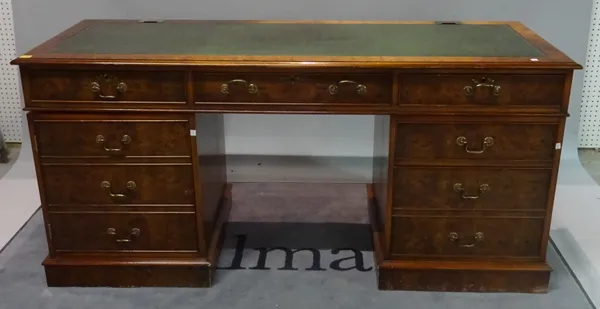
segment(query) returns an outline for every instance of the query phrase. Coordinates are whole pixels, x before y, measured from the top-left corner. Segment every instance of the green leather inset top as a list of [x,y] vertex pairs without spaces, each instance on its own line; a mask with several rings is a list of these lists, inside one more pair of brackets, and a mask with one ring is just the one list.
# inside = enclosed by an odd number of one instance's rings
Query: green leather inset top
[[53,53],[84,54],[145,54],[190,55],[312,56],[404,56],[507,57],[540,57],[544,54],[507,25],[480,25],[396,24],[344,24],[278,23],[215,22],[179,23],[166,21],[161,23],[114,23],[106,22],[94,23],[71,37],[64,40],[48,52]]

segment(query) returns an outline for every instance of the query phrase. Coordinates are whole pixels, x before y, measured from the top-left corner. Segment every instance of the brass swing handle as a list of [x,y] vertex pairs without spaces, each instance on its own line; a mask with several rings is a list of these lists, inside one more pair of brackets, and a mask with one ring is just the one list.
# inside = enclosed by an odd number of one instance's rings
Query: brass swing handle
[[458,244],[459,247],[468,248],[476,246],[477,243],[481,242],[484,238],[484,233],[482,232],[476,232],[474,236],[473,237],[473,242],[469,244],[460,244],[460,236],[455,232],[450,232],[448,236],[449,240]]
[[461,197],[464,199],[471,200],[475,200],[480,198],[482,193],[483,193],[490,190],[490,186],[487,184],[481,184],[479,188],[479,193],[476,195],[466,195],[464,186],[460,183],[455,183],[453,187],[455,192],[461,193]]
[[501,87],[498,85],[496,85],[494,80],[490,78],[483,77],[479,80],[475,79],[472,80],[475,85],[475,89],[473,86],[464,86],[463,91],[466,96],[470,96],[474,95],[475,90],[481,88],[487,88],[492,90],[492,94],[495,96],[499,96],[501,91]]
[[[139,228],[133,228],[130,233],[128,238],[116,239],[114,240],[118,243],[128,243],[132,242],[133,238],[132,240],[133,237],[137,237],[139,236],[141,232]],[[114,228],[108,228],[107,230],[107,234],[114,236],[116,236],[116,229]]]
[[329,93],[332,95],[336,95],[339,91],[340,86],[345,85],[356,85],[356,90],[357,94],[362,95],[366,93],[367,89],[366,85],[361,84],[351,80],[341,80],[333,84],[331,84],[328,89]]
[[[99,83],[97,82],[92,82],[91,85],[91,91],[97,94],[99,98],[112,100],[117,98],[117,95],[106,95],[102,94],[102,91]],[[127,84],[123,82],[119,82],[117,85],[116,89],[119,94],[124,92],[127,91]]]
[[478,150],[473,150],[469,148],[468,144],[468,139],[464,136],[459,136],[456,140],[456,144],[459,146],[463,147],[464,145],[464,148],[467,153],[474,154],[481,154],[485,151],[487,147],[491,147],[494,143],[494,138],[492,137],[485,137],[483,141],[483,145],[482,149]]
[[101,145],[102,145],[103,149],[108,152],[113,152],[113,153],[122,151],[124,146],[131,143],[131,137],[128,135],[123,135],[120,141],[121,145],[122,144],[120,148],[108,148],[105,143],[106,143],[106,138],[102,135],[97,135],[96,138],[96,142]]
[[[128,195],[124,193],[113,193],[111,189],[112,184],[108,181],[102,181],[100,185],[102,189],[104,189],[109,193],[110,197],[115,198],[124,198],[128,197]],[[126,184],[126,189],[130,192],[135,190],[137,186],[135,182],[133,181],[128,181]]]
[[258,91],[258,86],[254,84],[250,83],[243,79],[233,79],[221,85],[221,93],[224,94],[229,94],[230,92],[230,86],[233,84],[242,84],[247,88],[247,92],[250,94],[256,94]]

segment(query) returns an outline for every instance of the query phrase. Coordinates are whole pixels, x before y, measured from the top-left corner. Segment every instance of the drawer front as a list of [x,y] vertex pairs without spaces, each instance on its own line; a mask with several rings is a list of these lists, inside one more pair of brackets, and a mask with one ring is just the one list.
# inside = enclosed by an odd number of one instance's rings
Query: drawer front
[[194,78],[195,84],[194,93],[196,103],[211,102],[244,102],[267,103],[323,103],[356,104],[392,104],[392,75],[364,74],[304,74],[296,75],[274,74],[228,74],[197,74]]
[[52,233],[52,240],[56,251],[136,251],[140,250],[165,251],[197,251],[198,246],[195,215],[188,213],[114,213],[110,214],[94,213],[51,213],[50,218]]
[[134,120],[111,120],[107,119],[101,120],[80,120],[76,121],[62,120],[53,120],[35,119],[35,126],[38,150],[41,157],[140,157],[167,156],[191,156],[190,127],[188,120],[175,120],[171,121],[157,120],[138,121]]
[[141,103],[145,102],[160,103],[186,103],[186,95],[184,74],[180,72],[154,72],[150,71],[126,72],[118,71],[114,72],[92,71],[67,71],[41,70],[29,72],[30,99],[34,101],[57,101],[64,103],[71,101],[75,103],[88,103],[92,101],[107,102],[136,102]]
[[431,209],[494,210],[541,210],[546,208],[552,173],[551,169],[520,169],[498,168],[424,168],[396,167],[394,173],[393,208],[398,209],[424,210]]
[[140,204],[144,205],[151,204],[158,204],[189,205],[194,203],[194,187],[192,166],[184,164],[178,165],[106,165],[42,165],[42,175],[45,198],[50,207],[55,206],[73,206],[102,205],[106,206],[115,205]]
[[509,105],[520,106],[557,106],[562,103],[565,80],[565,75],[491,75],[469,74],[455,74],[451,75],[409,75],[401,77],[400,104],[427,105],[466,105],[489,106],[505,106]]
[[395,155],[396,159],[404,160],[417,159],[461,159],[484,160],[488,159],[501,160],[521,160],[552,161],[555,149],[557,126],[553,124],[525,124],[517,123],[495,124],[464,124],[458,123],[454,124],[438,123],[414,124],[399,123],[397,127]]
[[456,217],[452,218],[432,217],[394,217],[392,225],[391,252],[396,258],[421,256],[427,258],[459,256],[466,257],[539,257],[544,222],[544,218],[476,218],[466,217],[462,218]]

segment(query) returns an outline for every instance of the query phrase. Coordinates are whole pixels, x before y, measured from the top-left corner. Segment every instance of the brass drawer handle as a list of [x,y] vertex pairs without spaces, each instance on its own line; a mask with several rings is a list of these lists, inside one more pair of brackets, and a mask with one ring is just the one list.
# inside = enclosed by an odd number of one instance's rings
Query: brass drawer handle
[[455,183],[453,187],[455,192],[461,193],[461,197],[464,199],[473,200],[479,199],[481,196],[481,194],[485,192],[490,190],[490,186],[487,184],[481,184],[479,188],[479,193],[476,195],[466,195],[464,186],[460,183]]
[[341,80],[329,86],[328,90],[331,95],[335,95],[338,93],[339,89],[340,86],[345,84],[356,85],[356,90],[357,94],[362,95],[366,93],[367,92],[367,88],[365,85],[357,83],[356,81],[348,80]]
[[492,89],[492,94],[495,96],[499,96],[499,95],[501,91],[501,87],[497,85],[495,85],[495,81],[494,80],[490,78],[482,77],[479,81],[475,79],[472,80],[475,85],[474,89],[473,86],[464,86],[463,91],[466,96],[470,96],[474,95],[475,89],[483,88],[487,88]]
[[476,246],[477,243],[481,242],[484,238],[484,233],[480,232],[476,232],[474,236],[473,237],[473,242],[469,244],[460,244],[460,236],[455,232],[450,232],[448,236],[449,240],[458,244],[459,247],[468,248]]
[[131,143],[131,137],[128,135],[123,135],[120,141],[121,145],[122,144],[120,148],[108,148],[105,144],[106,140],[104,136],[102,135],[97,135],[96,138],[96,142],[101,145],[102,145],[103,149],[108,152],[113,152],[113,153],[117,152],[121,152],[123,149],[124,145],[127,145]]
[[492,137],[485,137],[483,141],[483,145],[482,149],[478,150],[473,150],[469,149],[468,143],[468,139],[467,138],[463,136],[459,136],[456,140],[457,145],[462,147],[463,145],[466,152],[472,154],[480,154],[484,153],[487,147],[491,147],[494,143],[494,138]]
[[243,79],[233,79],[221,85],[221,93],[224,94],[229,94],[230,92],[230,85],[238,83],[240,84],[244,84],[247,89],[248,94],[256,94],[258,91],[258,86],[254,84],[250,83]]
[[[92,82],[91,85],[91,91],[97,94],[99,98],[105,99],[112,100],[117,98],[117,95],[105,95],[103,94],[99,83],[97,82]],[[119,82],[117,85],[116,89],[119,94],[124,92],[128,89],[127,84],[123,82]]]
[[[128,237],[129,238],[116,239],[114,240],[118,243],[128,243],[132,242],[133,238],[139,236],[141,232],[139,228],[133,228],[130,233]],[[108,228],[107,230],[107,234],[114,236],[116,236],[116,229],[114,228]]]
[[[105,189],[109,194],[112,198],[124,198],[128,197],[128,195],[124,193],[113,193],[111,189],[112,184],[108,181],[102,181],[100,185],[102,189]],[[135,182],[133,181],[128,181],[126,184],[126,189],[130,192],[135,190],[137,186]]]

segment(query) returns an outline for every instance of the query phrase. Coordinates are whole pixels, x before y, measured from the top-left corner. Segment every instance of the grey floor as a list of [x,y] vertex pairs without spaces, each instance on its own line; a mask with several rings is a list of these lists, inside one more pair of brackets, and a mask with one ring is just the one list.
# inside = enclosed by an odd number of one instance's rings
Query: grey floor
[[[395,291],[377,291],[372,255],[369,249],[368,226],[361,221],[366,212],[366,193],[363,185],[279,184],[235,184],[233,194],[233,211],[231,218],[236,221],[227,232],[226,246],[219,263],[217,284],[210,289],[140,288],[125,289],[105,288],[46,288],[43,269],[39,264],[47,254],[41,215],[37,213],[0,255],[0,308],[62,308],[116,308],[120,309],[135,308],[308,308],[426,308],[488,309],[499,308],[587,309],[591,308],[575,281],[551,246],[547,256],[553,269],[549,294],[443,293]],[[295,254],[291,264],[286,267],[284,251],[273,250],[261,265],[259,247],[273,248],[278,246],[314,249]],[[262,213],[271,213],[268,209],[278,209],[277,213],[265,219],[271,222],[269,227],[256,228]],[[344,205],[348,213],[339,215],[339,205]],[[314,266],[315,249],[320,257],[318,265]],[[338,223],[332,225],[324,222],[331,219]],[[243,247],[239,245],[242,238],[247,242]]]

